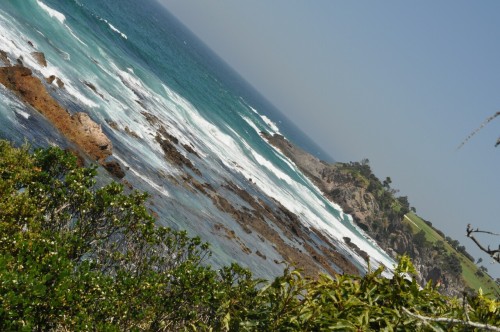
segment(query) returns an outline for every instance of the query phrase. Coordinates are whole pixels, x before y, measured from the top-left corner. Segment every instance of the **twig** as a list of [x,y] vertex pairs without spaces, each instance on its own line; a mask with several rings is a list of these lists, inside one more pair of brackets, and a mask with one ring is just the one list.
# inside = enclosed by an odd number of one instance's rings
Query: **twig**
[[[471,138],[487,124],[500,115],[500,112],[496,112],[495,114],[489,117],[476,129],[458,146],[457,150],[463,147]],[[496,147],[499,143],[500,144],[497,140],[497,144],[495,145]]]
[[465,321],[458,319],[442,317],[436,317],[438,318],[423,316],[418,314],[414,314],[404,307],[402,307],[403,311],[410,316],[421,320],[425,322],[441,322],[455,324],[479,328],[491,331],[496,331],[500,332],[500,328],[498,327],[492,326],[488,324],[484,324],[470,321]]

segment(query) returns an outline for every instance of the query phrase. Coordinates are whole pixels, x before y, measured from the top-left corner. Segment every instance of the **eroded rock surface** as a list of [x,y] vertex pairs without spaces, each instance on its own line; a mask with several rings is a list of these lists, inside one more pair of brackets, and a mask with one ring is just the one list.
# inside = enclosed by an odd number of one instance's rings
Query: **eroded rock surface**
[[13,67],[0,67],[0,83],[18,95],[21,100],[30,105],[43,115],[64,135],[79,146],[82,150],[96,161],[103,162],[105,158],[112,154],[112,144],[108,137],[103,133],[101,127],[86,114],[81,112],[71,115],[68,111],[61,107],[57,101],[50,96],[40,79],[32,75],[32,70],[28,68],[19,66]]

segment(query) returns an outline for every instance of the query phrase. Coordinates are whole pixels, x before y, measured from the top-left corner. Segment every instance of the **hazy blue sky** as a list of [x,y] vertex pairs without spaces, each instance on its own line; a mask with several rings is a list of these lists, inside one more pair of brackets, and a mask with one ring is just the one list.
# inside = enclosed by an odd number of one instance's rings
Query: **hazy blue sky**
[[[495,149],[494,144],[500,133],[500,118],[484,128],[460,150],[456,147],[489,116],[500,110],[500,1],[494,1],[335,1],[257,0],[251,1],[161,0],[172,13],[245,78],[326,151],[339,161],[353,161],[369,158],[378,178],[392,177],[394,188],[400,188],[420,215],[466,246],[475,257],[480,257],[479,251],[465,235],[466,224],[500,232],[500,148]],[[495,277],[500,277],[500,264],[491,264],[486,255],[482,255],[484,264]],[[495,247],[500,242],[498,238],[488,238]]]

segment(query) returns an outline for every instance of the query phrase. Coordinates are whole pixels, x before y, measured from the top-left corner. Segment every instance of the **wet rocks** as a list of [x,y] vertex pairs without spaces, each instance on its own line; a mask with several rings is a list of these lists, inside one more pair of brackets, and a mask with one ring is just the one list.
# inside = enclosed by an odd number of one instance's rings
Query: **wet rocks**
[[19,66],[12,67],[0,67],[0,83],[18,95],[20,99],[34,108],[48,119],[60,132],[77,145],[87,154],[95,160],[101,162],[112,153],[112,145],[110,140],[102,131],[101,127],[95,122],[85,113],[77,113],[72,115],[65,109],[61,107],[57,101],[50,96],[40,79],[32,75],[31,69]]
[[55,81],[58,87],[60,88],[64,88],[64,83],[59,78],[54,75],[50,75],[50,76],[46,78],[46,82],[50,85],[51,84]]
[[94,84],[90,83],[91,82],[84,81],[83,83],[96,94],[102,99],[104,99],[104,98],[103,94],[99,93],[97,89]]
[[191,170],[200,177],[202,175],[200,171],[194,166],[192,162],[181,153],[177,149],[174,144],[178,144],[178,139],[166,132],[166,130],[162,127],[158,132],[155,138],[160,145],[164,153],[167,160],[173,164],[181,167],[184,166]]
[[126,125],[124,129],[125,133],[126,133],[130,136],[134,138],[140,138],[140,137],[137,133],[133,131],[127,126]]
[[113,160],[114,161],[104,162],[102,166],[110,173],[117,177],[118,179],[122,179],[126,175],[121,166],[117,161]]
[[[229,201],[218,192],[208,195],[218,209],[231,215],[239,223],[245,233],[256,233],[262,241],[269,241],[288,263],[302,269],[307,276],[317,276],[317,272],[324,271],[332,275],[336,274],[331,263],[342,269],[344,273],[356,274],[360,273],[355,266],[346,259],[339,253],[327,242],[323,245],[316,244],[309,234],[319,231],[305,227],[296,215],[275,200],[274,208],[259,199],[254,198],[248,191],[239,187],[233,183],[229,182],[221,187],[235,193],[247,204],[252,208],[241,206]],[[266,260],[264,255],[256,254]],[[300,249],[301,245],[304,250]]]
[[0,50],[0,61],[2,61],[4,65],[9,66],[11,66],[11,63],[6,52],[2,50]]
[[47,62],[45,56],[43,52],[40,52],[36,51],[31,53],[32,56],[38,63],[40,65],[43,67],[47,67]]

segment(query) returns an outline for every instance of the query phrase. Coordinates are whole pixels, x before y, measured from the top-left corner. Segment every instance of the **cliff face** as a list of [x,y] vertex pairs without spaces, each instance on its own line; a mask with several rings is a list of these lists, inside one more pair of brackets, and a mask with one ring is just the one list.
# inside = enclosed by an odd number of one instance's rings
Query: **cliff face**
[[361,176],[356,172],[352,171],[346,164],[328,164],[318,159],[287,141],[284,136],[261,134],[273,145],[289,158],[321,189],[325,196],[333,202],[340,205],[345,213],[349,213],[358,226],[374,239],[387,252],[394,258],[404,254],[410,256],[419,274],[417,277],[420,284],[424,284],[431,280],[435,284],[439,282],[443,293],[450,294],[459,294],[465,287],[460,277],[449,272],[442,268],[443,262],[443,255],[431,247],[422,245],[407,225],[403,221],[405,212],[396,212],[386,204],[384,200],[389,198],[389,194],[384,194],[391,191],[379,191],[378,197],[365,176]]

